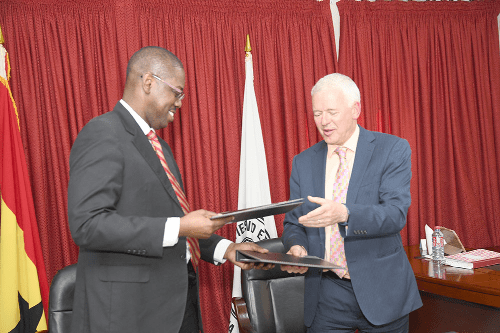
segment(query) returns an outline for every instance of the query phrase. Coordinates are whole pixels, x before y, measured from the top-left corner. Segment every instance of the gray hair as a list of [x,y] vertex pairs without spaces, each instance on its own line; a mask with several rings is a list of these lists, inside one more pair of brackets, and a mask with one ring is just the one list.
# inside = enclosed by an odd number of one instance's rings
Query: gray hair
[[311,91],[312,96],[321,91],[325,89],[329,89],[333,90],[338,89],[342,92],[347,100],[349,106],[351,106],[356,102],[360,102],[360,93],[359,89],[354,81],[349,77],[345,75],[338,73],[333,73],[325,76],[318,81],[314,86]]

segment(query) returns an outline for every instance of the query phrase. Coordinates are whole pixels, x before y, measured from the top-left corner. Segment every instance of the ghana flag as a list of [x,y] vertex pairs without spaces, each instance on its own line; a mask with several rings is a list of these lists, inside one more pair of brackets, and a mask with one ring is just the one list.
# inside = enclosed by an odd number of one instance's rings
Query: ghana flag
[[7,52],[2,44],[3,40],[0,29],[0,194],[1,204],[0,227],[0,333],[17,333],[36,332],[48,329],[42,297],[47,305],[49,288],[47,281],[40,243],[27,167],[20,133],[16,106],[8,83],[10,68]]

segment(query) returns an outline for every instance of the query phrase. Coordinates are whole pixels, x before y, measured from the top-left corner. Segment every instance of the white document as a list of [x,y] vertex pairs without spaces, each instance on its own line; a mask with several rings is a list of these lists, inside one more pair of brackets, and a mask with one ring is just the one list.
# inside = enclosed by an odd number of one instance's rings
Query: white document
[[427,247],[427,253],[428,255],[432,255],[432,235],[433,231],[426,223],[425,228],[425,232]]

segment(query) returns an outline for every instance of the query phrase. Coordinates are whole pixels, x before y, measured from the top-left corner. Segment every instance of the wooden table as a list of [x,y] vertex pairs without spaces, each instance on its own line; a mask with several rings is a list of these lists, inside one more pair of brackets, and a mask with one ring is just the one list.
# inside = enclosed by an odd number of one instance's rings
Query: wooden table
[[[440,333],[446,332],[500,333],[500,265],[479,268],[472,270],[463,269],[446,266],[439,266],[426,259],[417,259],[420,255],[418,245],[405,247],[407,255],[414,272],[424,305],[419,309],[410,314],[410,332]],[[488,249],[500,252],[500,247]]]

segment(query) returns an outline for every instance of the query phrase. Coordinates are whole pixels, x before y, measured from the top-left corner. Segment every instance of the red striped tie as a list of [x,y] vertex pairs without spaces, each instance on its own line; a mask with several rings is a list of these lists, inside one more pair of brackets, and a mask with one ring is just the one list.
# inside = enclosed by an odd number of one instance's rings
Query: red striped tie
[[[186,214],[190,211],[188,202],[186,197],[183,191],[175,177],[171,172],[166,162],[162,149],[161,145],[159,141],[155,132],[152,129],[147,136],[151,143],[170,181],[183,210],[184,214]],[[191,256],[192,264],[196,272],[200,256],[200,251],[198,239],[190,237],[187,237],[186,239],[188,243]]]

